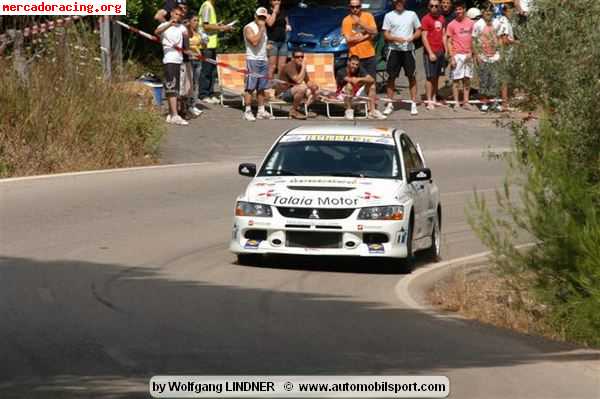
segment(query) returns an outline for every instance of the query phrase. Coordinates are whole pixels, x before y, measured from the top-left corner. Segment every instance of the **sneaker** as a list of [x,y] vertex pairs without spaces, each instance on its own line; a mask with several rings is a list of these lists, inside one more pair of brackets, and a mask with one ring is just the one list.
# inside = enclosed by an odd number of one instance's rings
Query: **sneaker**
[[315,112],[309,111],[306,113],[306,117],[309,118],[316,118],[318,116]]
[[264,119],[273,119],[273,117],[268,111],[264,110],[258,112],[256,118],[257,119],[263,120]]
[[178,115],[174,115],[176,116],[172,116],[169,123],[173,124],[178,125],[184,126],[189,125],[189,122],[185,120],[180,116]]
[[190,108],[189,111],[194,117],[196,117],[200,116],[203,112],[203,111],[199,109],[194,106]]
[[428,102],[427,107],[426,105],[426,109],[430,110],[434,110],[435,108],[435,106],[434,102]]
[[394,104],[390,102],[390,103],[387,104],[383,112],[383,114],[387,116],[394,112]]
[[484,103],[481,107],[481,109],[480,107],[481,112],[488,112],[489,108],[489,106],[488,105]]
[[252,111],[245,111],[243,115],[243,118],[248,121],[256,121],[256,119]]
[[220,104],[221,102],[221,101],[220,97],[214,96],[212,98],[211,96],[212,102],[212,103],[216,104]]
[[166,123],[171,123],[171,114],[168,114],[166,118]]
[[411,107],[410,114],[413,115],[418,115],[418,113],[417,104],[414,102],[411,103]]
[[289,116],[294,119],[304,120],[307,119],[307,116],[295,109],[291,109],[289,113]]
[[369,113],[369,119],[370,119],[384,120],[388,118],[382,113],[379,110],[375,109]]
[[347,109],[345,112],[345,118],[348,120],[354,120],[354,110],[352,109]]
[[219,101],[216,97],[206,97],[201,100],[201,101],[206,104],[215,104],[220,103],[220,99]]

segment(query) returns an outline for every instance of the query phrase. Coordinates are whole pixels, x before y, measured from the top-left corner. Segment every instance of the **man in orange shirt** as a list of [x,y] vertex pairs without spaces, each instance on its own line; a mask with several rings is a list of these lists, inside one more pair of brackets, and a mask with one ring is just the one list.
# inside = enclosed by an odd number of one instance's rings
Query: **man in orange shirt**
[[[376,81],[377,64],[375,54],[375,47],[373,43],[374,39],[378,32],[375,20],[372,14],[362,10],[361,0],[350,0],[349,3],[350,14],[343,19],[341,32],[345,38],[349,49],[349,57],[356,56],[360,61],[359,68],[372,77],[372,82]],[[377,109],[374,85],[371,93],[373,98],[369,116],[378,119],[382,119],[383,115]]]

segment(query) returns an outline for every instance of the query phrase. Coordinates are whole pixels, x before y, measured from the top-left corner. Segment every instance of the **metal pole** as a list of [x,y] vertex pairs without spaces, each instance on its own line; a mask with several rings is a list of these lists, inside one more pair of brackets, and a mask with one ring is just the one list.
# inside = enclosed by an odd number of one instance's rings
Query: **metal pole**
[[122,76],[123,70],[123,63],[122,40],[122,30],[120,25],[113,21],[111,25],[112,31],[112,62],[118,74]]
[[107,80],[111,80],[112,76],[111,52],[110,20],[108,16],[101,16],[100,19],[100,38],[101,58],[103,67],[104,77]]

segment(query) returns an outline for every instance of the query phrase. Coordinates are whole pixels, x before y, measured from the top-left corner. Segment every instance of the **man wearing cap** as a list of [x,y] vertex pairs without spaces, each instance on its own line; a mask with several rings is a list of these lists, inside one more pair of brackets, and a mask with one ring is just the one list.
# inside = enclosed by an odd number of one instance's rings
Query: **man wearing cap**
[[[266,7],[260,7],[256,10],[254,21],[246,25],[243,30],[244,40],[246,47],[246,67],[248,74],[246,78],[245,91],[244,97],[245,105],[244,119],[251,121],[258,119],[272,119],[272,115],[265,110],[265,91],[269,86],[268,74],[269,70],[267,51],[267,45],[266,20],[269,15]],[[251,108],[252,102],[252,94],[255,90],[257,94],[258,111],[255,118]]]
[[[216,59],[217,50],[219,42],[218,33],[231,31],[234,27],[218,23],[216,11],[214,5],[217,0],[206,0],[201,6],[199,12],[199,20],[200,18],[199,30],[208,36],[208,40],[204,49],[202,49],[202,56],[211,59]],[[220,101],[214,94],[213,90],[216,77],[216,68],[215,64],[203,60],[202,65],[198,97],[204,102],[210,104],[218,104]]]

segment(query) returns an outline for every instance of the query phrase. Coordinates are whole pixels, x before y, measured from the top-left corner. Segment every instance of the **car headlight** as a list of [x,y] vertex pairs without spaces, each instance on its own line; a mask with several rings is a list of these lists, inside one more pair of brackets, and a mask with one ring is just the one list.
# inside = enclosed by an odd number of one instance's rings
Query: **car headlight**
[[404,206],[400,205],[396,205],[392,206],[382,206],[362,208],[359,213],[358,219],[367,220],[403,220],[404,214]]
[[337,47],[341,45],[346,43],[346,41],[344,37],[337,37],[331,41],[331,46],[333,47]]
[[236,205],[235,212],[236,216],[264,217],[272,217],[272,211],[271,206],[262,204],[240,201],[238,201]]

